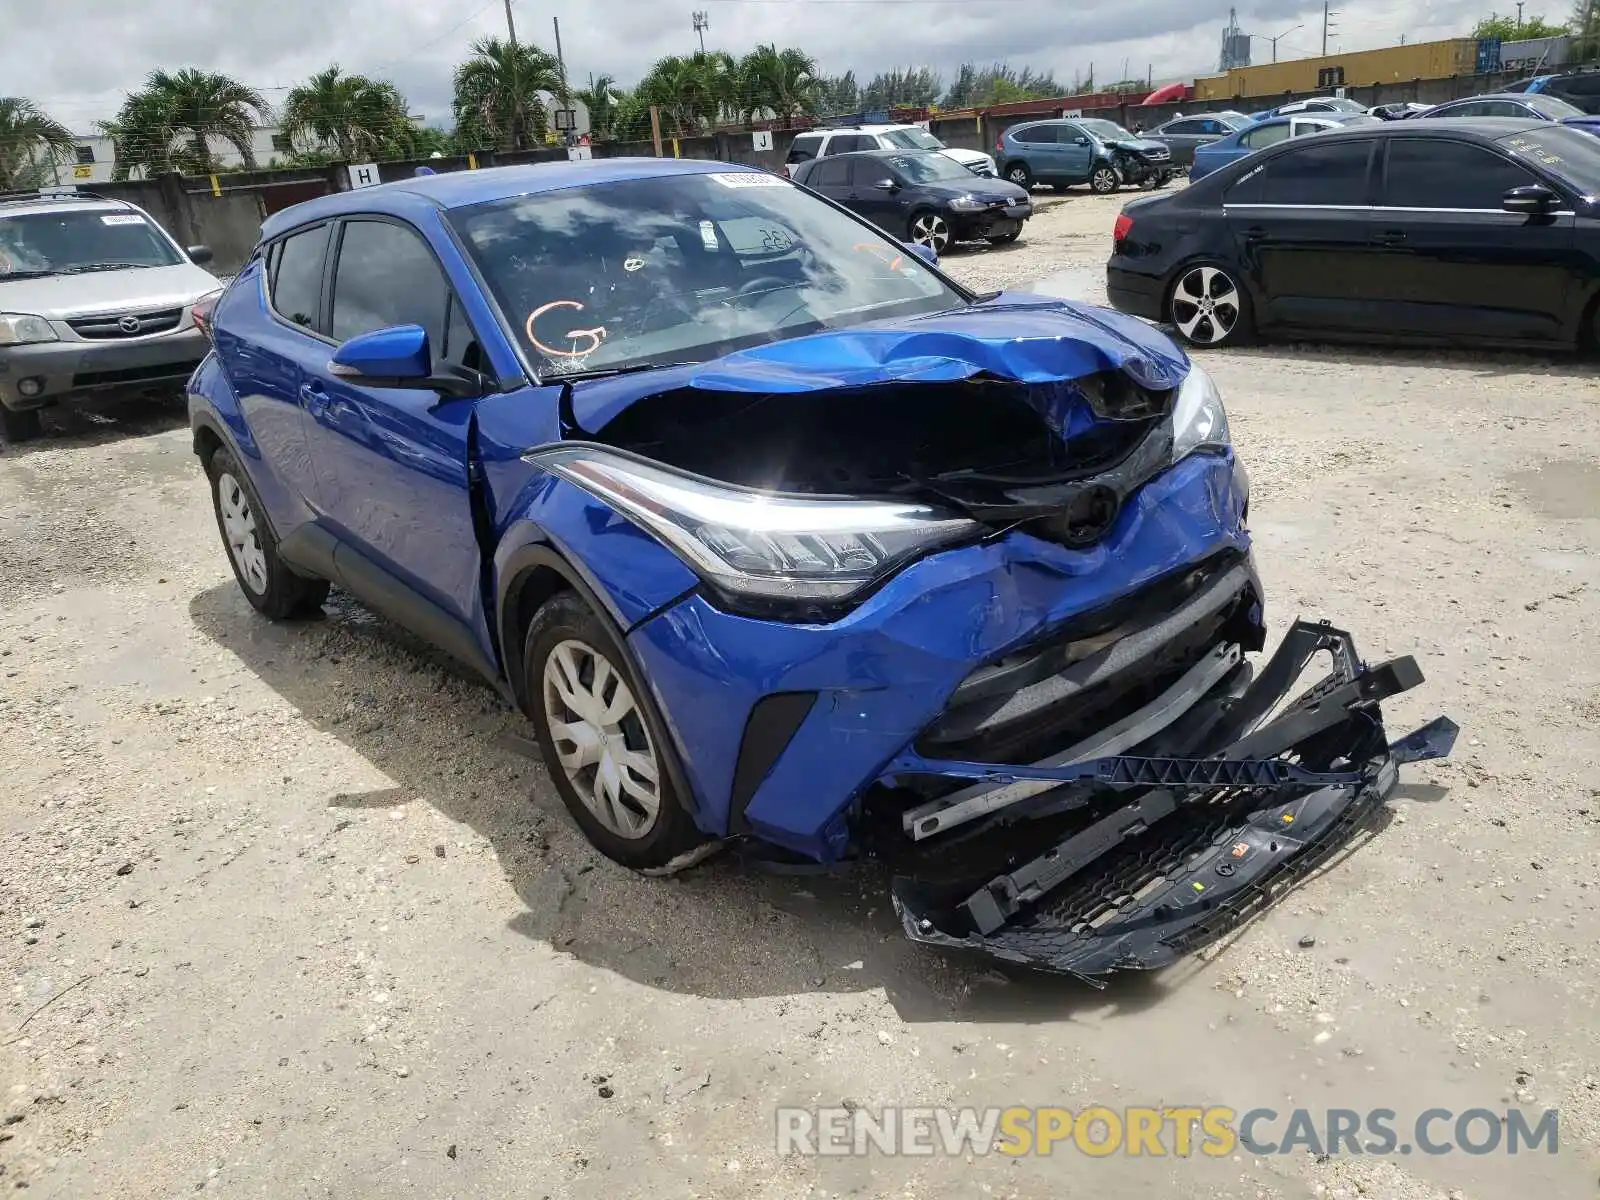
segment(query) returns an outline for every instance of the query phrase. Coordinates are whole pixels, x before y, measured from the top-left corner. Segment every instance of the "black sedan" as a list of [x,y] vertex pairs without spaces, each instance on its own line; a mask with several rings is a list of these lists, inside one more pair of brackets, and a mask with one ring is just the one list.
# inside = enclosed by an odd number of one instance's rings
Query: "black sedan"
[[1108,297],[1115,308],[1150,320],[1170,321],[1189,344],[1212,347],[1244,340],[1254,333],[1369,340],[1468,340],[1473,344],[1580,346],[1600,341],[1600,139],[1571,127],[1526,118],[1376,123],[1281,143],[1218,170],[1180,192],[1133,201],[1118,216],[1107,274]]
[[1015,241],[1033,210],[1027,190],[1001,179],[978,176],[939,152],[877,150],[814,158],[795,168],[793,180],[880,226],[892,235],[943,252],[951,243],[983,239],[997,245]]

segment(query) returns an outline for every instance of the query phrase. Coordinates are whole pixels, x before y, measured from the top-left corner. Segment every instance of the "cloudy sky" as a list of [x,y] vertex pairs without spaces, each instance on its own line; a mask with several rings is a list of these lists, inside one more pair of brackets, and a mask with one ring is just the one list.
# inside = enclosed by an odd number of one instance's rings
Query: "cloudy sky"
[[[709,12],[708,47],[739,53],[762,41],[805,47],[829,74],[853,69],[860,81],[894,66],[927,65],[949,77],[964,59],[1050,69],[1063,81],[1089,72],[1106,81],[1153,66],[1157,80],[1186,78],[1215,69],[1227,0],[1121,0],[1084,6],[1044,0],[588,0],[566,7],[523,0],[512,5],[519,36],[553,48],[551,17],[559,14],[568,76],[579,85],[592,73],[610,73],[629,86],[658,56],[696,48],[691,15],[696,8]],[[347,70],[390,77],[430,119],[448,114],[451,70],[476,36],[505,33],[504,0],[55,0],[42,0],[22,20],[7,22],[0,91],[32,98],[78,132],[115,111],[123,93],[155,67],[197,66],[220,71],[260,88],[270,101],[314,71],[336,61]],[[1329,47],[1350,50],[1465,34],[1494,0],[1334,0],[1339,11]],[[1254,0],[1238,14],[1245,31],[1270,36],[1303,24],[1279,42],[1280,58],[1318,52],[1323,10],[1301,0]],[[1564,18],[1566,5],[1558,1],[1525,10]],[[1254,61],[1268,61],[1269,45],[1257,42]]]

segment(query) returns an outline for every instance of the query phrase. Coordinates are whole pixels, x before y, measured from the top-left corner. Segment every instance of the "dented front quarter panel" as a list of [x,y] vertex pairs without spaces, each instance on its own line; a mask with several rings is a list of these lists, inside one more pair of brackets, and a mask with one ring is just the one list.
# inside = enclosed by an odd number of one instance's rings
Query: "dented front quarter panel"
[[1151,481],[1129,500],[1109,534],[1092,548],[1076,550],[1017,533],[931,556],[905,569],[845,617],[828,624],[791,625],[728,614],[695,593],[634,628],[628,642],[651,682],[683,757],[704,829],[728,833],[733,777],[746,722],[758,699],[778,692],[816,692],[818,701],[743,810],[750,833],[823,861],[837,859],[846,848],[846,809],[906,744],[937,715],[954,689],[973,669],[1083,613],[1105,606],[1169,573],[1226,550],[1249,551],[1249,538],[1242,522],[1246,488],[1232,453],[1194,455]]

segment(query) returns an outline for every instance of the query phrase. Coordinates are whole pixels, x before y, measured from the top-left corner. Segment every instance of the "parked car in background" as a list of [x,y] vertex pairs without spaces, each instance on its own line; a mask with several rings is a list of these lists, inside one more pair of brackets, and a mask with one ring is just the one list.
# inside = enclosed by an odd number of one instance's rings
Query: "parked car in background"
[[1228,345],[1256,333],[1371,340],[1459,340],[1463,343],[1579,347],[1600,336],[1600,139],[1560,124],[1526,119],[1377,122],[1281,144],[1221,169],[1172,196],[1130,203],[1117,221],[1107,292],[1114,306],[1147,319],[1173,322],[1183,339],[1196,346]]
[[977,175],[996,175],[996,164],[990,156],[980,151],[949,147],[918,125],[865,125],[857,127],[810,131],[797,135],[786,156],[785,173],[792,176],[794,167],[813,158],[878,149],[893,150],[923,150],[941,153]]
[[824,157],[800,164],[795,170],[794,180],[876,224],[889,234],[942,253],[955,242],[984,240],[997,245],[1016,241],[1033,210],[1028,190],[999,178],[979,178],[942,155],[923,151],[885,151],[880,150]]
[[1584,115],[1583,110],[1558,97],[1552,95],[1501,93],[1460,99],[1439,104],[1415,115],[1412,119],[1423,120],[1449,118],[1508,118],[1559,121]]
[[1578,129],[1596,136],[1600,136],[1600,114],[1591,115],[1587,114],[1581,117],[1569,118],[1561,123],[1566,126]]
[[1549,95],[1567,101],[1590,115],[1600,115],[1600,69],[1578,72],[1544,74],[1509,85],[1504,90],[1508,93],[1538,94]]
[[0,201],[0,436],[19,443],[40,433],[40,410],[82,394],[172,389],[193,371],[208,347],[199,324],[223,285],[200,265],[212,257],[203,245],[184,249],[143,210],[129,203],[79,196]]
[[[258,252],[215,307],[215,349],[189,383],[191,423],[226,555],[247,603],[274,620],[314,612],[335,583],[464,664],[528,717],[545,770],[575,823],[599,851],[631,869],[682,870],[727,838],[781,865],[884,862],[896,877],[892,903],[909,937],[1085,977],[1172,964],[1257,911],[1381,812],[1404,762],[1447,754],[1455,727],[1442,721],[1390,745],[1378,705],[1422,681],[1412,658],[1365,665],[1350,636],[1325,623],[1295,622],[1261,667],[1266,607],[1246,521],[1249,493],[1217,387],[1162,331],[1105,309],[1022,293],[973,294],[849,214],[774,174],[701,160],[607,159],[441,174],[325,196],[269,216]],[[1323,650],[1332,665],[1296,700],[1296,677]]]
[[1375,106],[1368,110],[1369,115],[1382,120],[1395,120],[1406,119],[1420,113],[1428,111],[1432,106],[1416,102],[1396,102]]
[[1249,125],[1249,120],[1241,114],[1207,114],[1175,118],[1142,134],[1145,139],[1167,146],[1174,167],[1187,167],[1193,163],[1195,151],[1199,147],[1211,144]]
[[1320,114],[1358,114],[1367,112],[1367,107],[1347,98],[1336,97],[1316,97],[1289,102],[1277,107],[1250,114],[1250,119],[1259,122],[1290,115],[1315,113]]
[[996,141],[996,160],[1001,176],[1026,189],[1043,182],[1060,190],[1072,185],[1087,183],[1096,193],[1114,193],[1122,183],[1164,185],[1173,175],[1171,151],[1159,142],[1134,135],[1113,122],[1099,119],[1053,119],[1022,123],[1004,130]]
[[1347,126],[1376,123],[1376,119],[1364,114],[1321,113],[1277,118],[1251,125],[1197,150],[1189,174],[1191,183],[1222,167],[1267,147],[1295,138],[1316,134]]

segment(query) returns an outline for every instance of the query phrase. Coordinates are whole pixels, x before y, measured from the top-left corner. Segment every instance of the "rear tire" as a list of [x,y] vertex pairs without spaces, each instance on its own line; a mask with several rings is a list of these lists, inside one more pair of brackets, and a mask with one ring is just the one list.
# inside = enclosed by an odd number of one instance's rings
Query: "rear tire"
[[1030,191],[1034,183],[1034,176],[1030,169],[1025,163],[1017,162],[1008,165],[1004,171],[1004,176],[1008,181]]
[[252,606],[272,620],[313,615],[327,598],[329,582],[303,576],[290,569],[279,557],[277,542],[263,515],[264,509],[245,471],[227,448],[218,448],[205,463],[219,530],[239,587]]
[[39,409],[14,410],[0,403],[0,434],[7,443],[18,444],[35,439],[43,432]]
[[1201,262],[1188,265],[1180,271],[1168,296],[1167,312],[1180,337],[1187,345],[1204,348],[1215,348],[1240,344],[1249,340],[1253,333],[1253,320],[1248,294],[1233,273],[1233,268],[1214,262]]
[[524,641],[524,706],[533,724],[547,769],[569,813],[591,843],[611,860],[635,870],[661,868],[705,840],[677,795],[666,762],[664,723],[655,717],[652,697],[634,674],[619,641],[610,628],[575,591],[563,591],[551,598],[534,615]]

